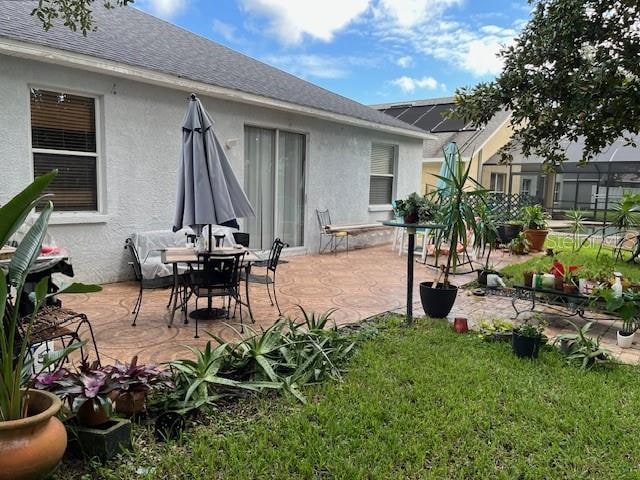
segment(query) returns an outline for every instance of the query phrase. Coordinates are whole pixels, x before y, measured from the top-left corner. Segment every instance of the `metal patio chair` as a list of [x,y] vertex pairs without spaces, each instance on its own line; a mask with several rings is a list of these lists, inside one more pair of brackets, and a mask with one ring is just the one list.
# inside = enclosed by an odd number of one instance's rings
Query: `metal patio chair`
[[[278,303],[276,291],[276,273],[280,258],[283,248],[289,246],[276,237],[273,243],[267,260],[255,262],[241,273],[241,278],[248,283],[262,284],[266,285],[267,290],[272,307],[275,299],[275,305],[280,315],[282,314]],[[262,274],[251,273],[254,267],[259,267],[266,268],[266,273]],[[273,290],[273,299],[271,295],[270,285]]]
[[[194,295],[196,299],[196,311],[198,307],[198,299],[207,297],[208,305],[208,310],[212,310],[211,304],[213,298],[220,297],[228,300],[226,311],[226,318],[230,319],[231,300],[235,300],[234,313],[235,317],[235,308],[239,303],[241,324],[243,323],[242,304],[240,293],[240,282],[245,251],[234,253],[216,254],[207,252],[198,254],[198,265],[190,265],[187,300]],[[196,329],[194,338],[198,338],[198,317],[196,314],[195,319]],[[186,309],[184,315],[188,315]]]
[[[316,213],[320,229],[320,236],[319,255],[327,251],[336,254],[338,246],[345,242],[346,244],[346,248],[347,254],[349,247],[349,233],[346,231],[330,231],[329,229],[332,224],[330,214],[328,209],[320,211],[316,209]],[[326,241],[323,248],[323,240]]]

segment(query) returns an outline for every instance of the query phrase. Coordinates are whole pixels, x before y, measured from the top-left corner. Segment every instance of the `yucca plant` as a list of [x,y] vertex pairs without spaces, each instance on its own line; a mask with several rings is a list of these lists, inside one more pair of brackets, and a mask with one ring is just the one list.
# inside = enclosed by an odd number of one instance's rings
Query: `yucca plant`
[[467,232],[472,231],[476,237],[480,237],[474,205],[486,205],[486,189],[470,176],[471,162],[464,163],[461,158],[460,152],[456,144],[452,143],[447,146],[444,152],[444,160],[446,167],[447,175],[442,176],[436,175],[442,184],[436,189],[439,206],[436,217],[435,223],[443,225],[437,234],[438,240],[446,242],[450,245],[450,250],[444,270],[444,278],[443,283],[445,287],[449,285],[449,278],[451,271],[455,272],[459,259],[457,248],[458,243],[462,244],[465,251],[468,245]]
[[[27,392],[31,385],[30,374],[32,362],[28,349],[28,341],[35,317],[48,297],[47,288],[48,279],[43,279],[36,285],[34,293],[30,297],[34,306],[33,312],[22,329],[24,333],[20,335],[20,315],[18,306],[23,298],[25,281],[30,270],[40,253],[42,245],[54,204],[43,193],[57,174],[57,170],[52,172],[37,178],[31,184],[0,208],[0,248],[7,244],[12,235],[22,226],[25,220],[34,208],[41,203],[46,203],[37,218],[18,245],[7,269],[0,267],[0,315],[2,331],[0,337],[0,421],[18,420],[27,416]],[[101,290],[98,286],[73,283],[60,288],[59,293],[87,293]],[[43,362],[43,369],[55,363],[81,345],[75,344],[53,354],[45,355]]]

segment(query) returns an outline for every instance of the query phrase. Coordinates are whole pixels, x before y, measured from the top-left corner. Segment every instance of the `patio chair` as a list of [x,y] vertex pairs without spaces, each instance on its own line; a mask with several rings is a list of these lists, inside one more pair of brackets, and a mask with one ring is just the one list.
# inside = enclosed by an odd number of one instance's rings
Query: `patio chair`
[[[143,260],[141,260],[139,253],[132,238],[125,239],[125,249],[130,251],[130,260],[128,263],[132,268],[136,282],[138,282],[139,290],[137,298],[131,313],[134,317],[132,326],[136,326],[137,320],[141,307],[143,299],[143,291],[146,289],[151,289],[168,286],[167,280],[163,280],[160,284],[156,279],[149,279],[145,278],[142,269]],[[180,291],[176,291],[175,283],[171,281],[171,293],[167,305],[167,309],[171,305],[174,295],[178,295]],[[186,269],[178,275],[179,286],[184,285],[185,281]]]
[[234,232],[233,235],[236,244],[242,245],[243,246],[247,248],[249,248],[250,240],[250,235],[249,233],[241,232]]
[[[85,314],[76,312],[59,306],[50,306],[43,308],[36,314],[28,336],[28,347],[34,361],[32,372],[37,373],[36,364],[38,355],[48,353],[55,349],[55,343],[60,342],[62,349],[75,342],[88,341],[79,349],[81,361],[88,361],[90,355],[86,345],[92,346],[96,361],[100,364],[100,357],[92,326]],[[19,319],[17,334],[20,339],[27,337],[27,330],[30,320],[30,315]],[[8,331],[8,320],[14,307],[11,303],[7,302],[3,321],[6,331]],[[57,369],[69,358],[62,357],[52,366]]]
[[[275,305],[280,315],[282,314],[278,303],[276,291],[276,273],[283,247],[288,247],[288,244],[283,243],[278,237],[273,242],[267,261],[263,261],[255,262],[241,273],[241,277],[245,282],[250,283],[262,284],[266,285],[267,290],[272,307],[275,299]],[[253,267],[261,267],[266,268],[266,273],[262,274],[256,274],[251,272]],[[270,285],[273,290],[273,299],[271,295]]]
[[[346,251],[348,254],[349,244],[349,232],[345,231],[331,231],[330,229],[331,223],[332,225],[330,214],[328,209],[320,211],[316,209],[316,213],[320,229],[320,237],[319,254],[321,254],[328,250],[330,252],[336,254],[338,246],[344,242],[346,243]],[[323,248],[323,241],[327,241],[326,242]]]
[[[235,317],[235,308],[239,303],[241,324],[243,323],[242,306],[243,304],[240,297],[240,288],[241,270],[246,252],[242,251],[228,254],[202,253],[198,254],[198,263],[196,267],[190,265],[187,301],[193,295],[196,299],[196,311],[198,307],[198,299],[207,298],[210,310],[212,298],[221,297],[228,300],[226,318],[229,319],[231,300],[235,300],[234,313]],[[198,316],[195,316],[196,329],[194,338],[199,338],[198,331]],[[185,309],[185,315],[189,314]]]

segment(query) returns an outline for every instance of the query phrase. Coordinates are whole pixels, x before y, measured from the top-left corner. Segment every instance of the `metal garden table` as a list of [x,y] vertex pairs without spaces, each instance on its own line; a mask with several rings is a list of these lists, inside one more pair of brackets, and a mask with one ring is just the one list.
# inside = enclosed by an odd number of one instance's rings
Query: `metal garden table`
[[390,220],[382,222],[383,225],[398,228],[405,228],[408,236],[407,273],[407,292],[406,321],[407,325],[411,325],[413,320],[412,306],[413,304],[413,290],[414,268],[414,254],[416,230],[420,229],[437,230],[443,228],[443,225],[427,223],[421,224],[409,223],[405,223],[401,221]]

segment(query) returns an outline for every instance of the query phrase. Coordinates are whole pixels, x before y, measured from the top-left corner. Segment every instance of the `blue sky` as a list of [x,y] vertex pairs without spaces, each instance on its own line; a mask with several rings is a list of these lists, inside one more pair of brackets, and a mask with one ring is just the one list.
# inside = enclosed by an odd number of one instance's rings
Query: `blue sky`
[[138,0],[136,6],[194,32],[301,77],[323,87],[366,104],[394,102],[451,95],[459,87],[494,78],[501,68],[500,60],[494,55],[500,47],[511,42],[529,16],[530,8],[525,0]]

